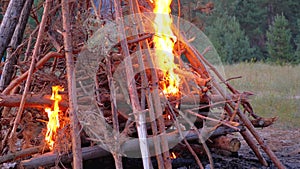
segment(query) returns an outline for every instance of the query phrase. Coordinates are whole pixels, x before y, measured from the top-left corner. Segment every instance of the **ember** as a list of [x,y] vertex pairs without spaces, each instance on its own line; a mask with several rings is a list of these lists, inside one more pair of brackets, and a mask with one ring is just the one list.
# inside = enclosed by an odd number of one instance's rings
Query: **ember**
[[59,122],[59,112],[61,111],[59,107],[59,103],[62,99],[61,95],[59,95],[58,91],[63,91],[63,88],[60,86],[52,86],[52,95],[50,99],[55,101],[54,102],[53,109],[48,107],[46,109],[45,107],[45,112],[47,112],[49,120],[47,124],[47,131],[45,136],[45,140],[46,140],[49,146],[50,150],[52,150],[54,146],[56,134],[56,132],[60,125]]
[[172,159],[176,159],[177,157],[175,153],[173,152],[171,152],[170,157]]

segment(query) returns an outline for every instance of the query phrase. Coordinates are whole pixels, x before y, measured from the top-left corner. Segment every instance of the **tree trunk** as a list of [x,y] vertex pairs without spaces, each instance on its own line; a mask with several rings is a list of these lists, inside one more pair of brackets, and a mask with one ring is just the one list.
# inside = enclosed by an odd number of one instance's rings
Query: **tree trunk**
[[0,62],[1,62],[5,51],[12,37],[22,10],[25,0],[11,0],[8,7],[0,26]]
[[1,78],[0,85],[0,91],[3,91],[5,88],[10,82],[15,71],[14,65],[16,65],[18,56],[18,53],[14,54],[12,54],[17,48],[20,43],[21,43],[26,26],[30,13],[31,8],[33,3],[33,0],[27,0],[23,8],[20,18],[16,27],[9,46],[10,46],[7,51],[7,61],[4,66]]

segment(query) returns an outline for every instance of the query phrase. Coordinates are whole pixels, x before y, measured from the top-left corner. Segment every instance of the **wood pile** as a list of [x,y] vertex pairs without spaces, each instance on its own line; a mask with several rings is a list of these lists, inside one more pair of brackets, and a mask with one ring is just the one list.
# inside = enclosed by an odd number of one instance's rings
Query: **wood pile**
[[[172,30],[177,38],[174,51],[178,68],[174,70],[181,78],[179,95],[167,95],[162,92],[163,75],[160,69],[154,66],[153,60],[155,48],[152,41],[155,34],[151,25],[154,15],[150,13],[154,7],[148,0],[126,0],[121,2],[117,0],[111,2],[104,0],[101,9],[92,1],[87,1],[47,0],[32,8],[33,1],[28,0],[22,4],[23,8],[19,21],[14,28],[17,38],[12,38],[10,47],[6,49],[6,61],[2,63],[0,104],[1,108],[1,152],[0,163],[3,165],[13,161],[17,163],[18,167],[33,168],[51,166],[72,163],[73,168],[82,168],[82,161],[112,155],[115,161],[115,168],[122,168],[122,156],[142,158],[143,168],[152,168],[153,164],[150,157],[155,157],[157,168],[172,168],[173,149],[180,147],[177,154],[191,153],[200,168],[204,168],[200,156],[206,156],[210,164],[210,168],[214,168],[211,147],[237,153],[241,144],[239,140],[226,134],[237,132],[241,134],[262,165],[269,166],[262,154],[261,148],[278,168],[285,168],[256,131],[254,127],[267,127],[277,120],[274,118],[267,119],[257,115],[248,100],[252,93],[238,91],[228,82],[234,78],[226,79],[206,56],[217,55],[212,46],[201,46],[202,51],[192,42],[197,40],[197,35],[188,36],[189,31],[196,34],[197,28],[185,26],[186,22],[174,18],[174,23],[181,22],[182,26],[173,24]],[[47,117],[44,109],[53,105],[50,87],[55,85],[63,86],[66,90],[59,92],[62,96],[60,103],[60,127],[56,137],[54,149],[50,151],[44,140]],[[21,18],[27,20],[29,14],[34,19],[37,29],[23,28],[17,25],[23,24]],[[37,13],[43,11],[40,22]],[[15,42],[25,34],[23,41]],[[104,9],[105,5],[111,5],[109,9]],[[11,5],[16,1],[10,0]],[[9,6],[6,10],[12,10]],[[18,31],[24,32],[18,35]],[[1,25],[5,22],[4,18]]]

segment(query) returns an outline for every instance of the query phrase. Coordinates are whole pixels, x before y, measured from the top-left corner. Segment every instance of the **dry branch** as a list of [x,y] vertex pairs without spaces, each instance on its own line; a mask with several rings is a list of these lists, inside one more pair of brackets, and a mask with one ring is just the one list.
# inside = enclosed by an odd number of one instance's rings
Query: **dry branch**
[[71,129],[72,142],[73,162],[73,168],[76,169],[82,169],[83,167],[82,161],[81,142],[79,135],[80,134],[80,130],[79,121],[77,117],[78,106],[77,103],[76,87],[75,72],[75,65],[73,56],[72,51],[71,25],[70,22],[70,5],[68,0],[62,0],[62,15],[63,25],[64,33],[63,31],[64,46],[66,59],[67,73],[68,88],[69,100],[69,110]]

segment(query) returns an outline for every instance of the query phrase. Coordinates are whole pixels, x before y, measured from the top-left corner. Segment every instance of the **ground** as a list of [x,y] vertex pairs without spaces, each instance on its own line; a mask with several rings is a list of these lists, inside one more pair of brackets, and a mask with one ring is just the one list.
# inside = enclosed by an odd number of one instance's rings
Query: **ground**
[[[258,130],[259,134],[270,147],[283,164],[289,169],[296,169],[300,168],[300,129],[297,128],[293,129],[284,129],[276,127],[270,127]],[[241,149],[239,151],[238,155],[232,156],[233,155],[225,157],[223,153],[222,156],[218,155],[214,155],[215,157],[215,167],[221,169],[225,168],[240,169],[265,169],[269,168],[271,169],[276,168],[264,152],[263,155],[270,164],[270,167],[265,167],[261,165],[252,151],[248,146],[244,140],[239,136],[242,143]]]

